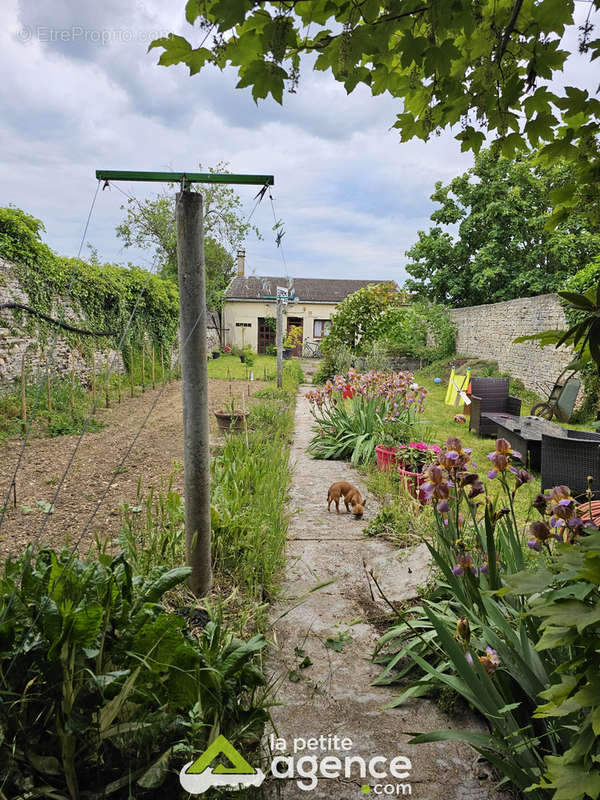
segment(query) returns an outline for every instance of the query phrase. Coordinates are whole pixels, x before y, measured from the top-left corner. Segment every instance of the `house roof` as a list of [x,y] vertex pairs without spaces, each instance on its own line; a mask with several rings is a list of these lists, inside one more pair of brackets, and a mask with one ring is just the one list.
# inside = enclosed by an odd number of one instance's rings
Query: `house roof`
[[301,302],[319,302],[340,303],[350,294],[366,286],[382,282],[375,279],[365,280],[330,279],[308,278],[293,278],[258,276],[238,276],[233,278],[226,294],[226,300],[259,300],[275,297],[278,286],[288,287],[289,296],[296,298]]

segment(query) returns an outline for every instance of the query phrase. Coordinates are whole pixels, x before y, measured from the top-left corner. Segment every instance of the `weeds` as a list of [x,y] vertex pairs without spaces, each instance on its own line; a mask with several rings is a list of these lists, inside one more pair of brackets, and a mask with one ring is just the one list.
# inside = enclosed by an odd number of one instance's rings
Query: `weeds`
[[[250,622],[252,627],[260,627],[265,602],[275,595],[284,560],[284,548],[288,522],[285,501],[290,477],[289,444],[293,424],[294,396],[303,373],[296,361],[284,364],[284,388],[268,387],[261,390],[263,401],[252,407],[248,420],[248,445],[245,436],[227,435],[224,443],[211,461],[211,501],[212,547],[215,584],[221,595],[229,595],[228,608],[233,609],[241,628]],[[135,504],[122,507],[122,526],[118,541],[136,572],[142,573],[155,564],[180,565],[185,559],[184,501],[173,489],[173,475],[169,480],[143,496],[139,482]],[[174,463],[174,472],[181,466]]]

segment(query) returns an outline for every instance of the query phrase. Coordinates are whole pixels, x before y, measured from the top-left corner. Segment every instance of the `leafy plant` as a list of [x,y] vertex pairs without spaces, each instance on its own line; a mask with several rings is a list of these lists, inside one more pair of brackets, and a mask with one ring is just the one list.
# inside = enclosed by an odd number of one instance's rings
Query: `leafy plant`
[[294,348],[302,344],[303,328],[297,325],[292,325],[289,330],[283,342],[283,348]]
[[7,561],[0,585],[0,732],[0,769],[4,796],[91,797],[130,797],[133,786],[138,797],[151,797],[159,785],[166,791],[178,791],[174,771],[219,733],[246,747],[257,742],[267,716],[256,695],[266,681],[253,660],[266,643],[262,635],[243,642],[227,634],[218,618],[208,623],[198,640],[188,632],[180,615],[166,613],[159,600],[189,575],[189,568],[155,567],[148,575],[133,577],[131,567],[123,555],[82,562],[67,551],[42,550],[35,559],[29,553],[17,562]]
[[[116,342],[124,330],[135,305],[136,309],[130,329],[128,348],[133,342],[140,343],[146,334],[157,344],[168,346],[175,341],[178,325],[178,302],[177,289],[173,284],[132,265],[128,268],[111,264],[88,263],[84,260],[57,256],[40,238],[44,228],[42,223],[17,208],[0,208],[0,255],[14,264],[21,287],[28,297],[30,305],[39,311],[52,315],[56,297],[69,298],[70,304],[90,329],[101,331],[117,331]],[[41,320],[29,316],[21,321],[26,330],[35,331],[37,337],[42,343],[55,334],[56,328]],[[91,347],[89,337],[80,337],[74,333],[62,330],[61,334],[71,343],[89,351]],[[20,320],[20,312],[16,312],[15,319]]]
[[581,800],[585,797],[597,799],[600,795],[600,689],[598,678],[600,663],[597,645],[600,614],[600,533],[590,529],[587,536],[580,539],[576,548],[569,544],[556,545],[553,558],[539,565],[535,573],[527,572],[515,574],[508,579],[505,594],[512,597],[521,596],[527,598],[527,614],[540,621],[540,637],[535,649],[541,653],[563,652],[566,658],[558,666],[551,685],[539,694],[545,702],[538,705],[533,716],[563,730],[568,736],[565,747],[557,753],[545,755],[543,773],[537,787],[551,791],[554,800]]

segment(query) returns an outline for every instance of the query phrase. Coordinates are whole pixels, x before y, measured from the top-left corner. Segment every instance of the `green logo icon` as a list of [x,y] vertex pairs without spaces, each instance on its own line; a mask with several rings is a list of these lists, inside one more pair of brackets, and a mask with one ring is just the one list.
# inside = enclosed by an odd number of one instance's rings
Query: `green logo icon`
[[[228,786],[234,788],[246,788],[250,786],[260,786],[266,777],[261,770],[253,768],[223,735],[219,735],[215,740],[195,761],[187,763],[180,772],[180,782],[184,790],[192,794],[201,794],[213,787]],[[231,766],[226,766],[220,762],[213,770],[210,765],[220,756],[224,756]]]
[[371,790],[370,786],[366,784],[361,786],[361,792],[366,795],[369,794],[370,794]]

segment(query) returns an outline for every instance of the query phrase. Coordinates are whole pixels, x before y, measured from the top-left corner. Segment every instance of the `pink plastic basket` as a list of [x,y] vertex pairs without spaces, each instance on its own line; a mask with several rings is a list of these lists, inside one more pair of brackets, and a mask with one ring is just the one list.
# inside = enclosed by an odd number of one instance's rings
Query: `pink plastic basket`
[[426,480],[426,474],[413,472],[406,470],[402,464],[397,466],[397,470],[401,477],[404,485],[408,492],[414,497],[419,499],[421,505],[425,505],[427,501],[427,497],[424,491],[420,488]]
[[395,465],[397,463],[396,458],[397,447],[390,447],[386,448],[378,444],[375,448],[377,459],[378,471],[389,471],[391,465]]

